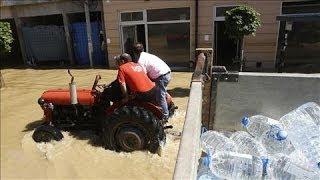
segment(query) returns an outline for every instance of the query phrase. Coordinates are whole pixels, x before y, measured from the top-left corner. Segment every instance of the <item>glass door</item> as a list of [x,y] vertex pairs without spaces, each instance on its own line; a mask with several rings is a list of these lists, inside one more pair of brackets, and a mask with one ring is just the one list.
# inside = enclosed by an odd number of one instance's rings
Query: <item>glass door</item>
[[135,43],[142,43],[146,48],[145,39],[145,26],[143,25],[124,25],[126,26],[122,26],[122,46],[123,52],[130,54],[132,57],[133,58],[134,58],[133,47]]

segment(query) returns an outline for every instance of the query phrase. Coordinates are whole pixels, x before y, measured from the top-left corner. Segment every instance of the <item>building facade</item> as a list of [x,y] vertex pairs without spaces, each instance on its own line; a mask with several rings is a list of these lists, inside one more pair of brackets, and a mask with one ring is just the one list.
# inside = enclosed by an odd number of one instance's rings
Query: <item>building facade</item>
[[[215,56],[215,63],[219,65],[232,66],[236,48],[235,42],[229,38],[224,32],[224,13],[232,8],[242,4],[248,5],[260,13],[260,17],[262,24],[254,36],[246,36],[244,40],[244,56],[246,60],[246,66],[248,70],[274,70],[277,66],[279,59],[279,53],[282,39],[279,35],[284,29],[279,27],[281,22],[276,17],[285,14],[308,13],[319,13],[320,5],[314,1],[286,1],[278,0],[270,1],[264,0],[237,1],[233,0],[209,1],[204,0],[174,1],[158,1],[154,0],[142,1],[103,1],[103,6],[108,42],[109,62],[112,67],[112,57],[117,54],[126,51],[126,40],[128,36],[133,37],[134,41],[143,41],[147,51],[154,53],[166,60],[169,64],[181,66],[188,66],[189,61],[194,59],[195,47],[209,48],[213,48]],[[319,43],[313,43],[311,50],[300,50],[302,54],[307,55],[311,53],[318,54],[315,49],[320,50]],[[318,27],[320,20],[312,20],[309,24]],[[308,58],[315,59],[309,63],[319,63],[320,56]],[[125,21],[121,18],[126,15],[134,17]],[[135,14],[141,14],[139,19],[134,19]],[[139,29],[144,39],[139,38]],[[303,63],[304,60],[299,59],[297,63]],[[188,40],[185,39],[188,32],[189,30]],[[292,58],[286,61],[289,64]],[[138,26],[143,26],[141,31]],[[157,18],[155,22],[152,18]],[[189,53],[186,49],[190,49]]]
[[[273,71],[280,63],[293,64],[306,63],[319,65],[320,40],[318,37],[320,33],[317,29],[319,28],[319,24],[320,3],[314,0],[244,0],[240,1],[232,0],[180,0],[176,1],[144,0],[103,0],[99,2],[99,10],[101,13],[101,22],[104,30],[103,47],[106,51],[106,64],[111,68],[116,67],[112,57],[118,54],[125,52],[132,54],[132,45],[137,42],[143,43],[146,51],[157,55],[163,59],[172,67],[189,67],[190,62],[196,58],[194,52],[197,47],[206,48],[210,48],[214,49],[215,65],[223,65],[232,67],[235,62],[234,58],[236,53],[236,43],[224,33],[225,27],[225,20],[224,13],[234,7],[244,4],[253,8],[261,14],[260,17],[262,24],[254,36],[251,35],[244,38],[244,56],[246,60],[246,70],[252,71],[263,70],[269,70]],[[74,6],[74,1],[55,1],[56,4],[66,4],[62,7],[54,6],[50,8],[61,8],[68,9],[67,2]],[[22,9],[29,5],[18,5]],[[309,36],[308,41],[300,37],[306,37]],[[44,2],[43,5],[47,5],[51,3]],[[2,10],[2,19],[5,11]]]

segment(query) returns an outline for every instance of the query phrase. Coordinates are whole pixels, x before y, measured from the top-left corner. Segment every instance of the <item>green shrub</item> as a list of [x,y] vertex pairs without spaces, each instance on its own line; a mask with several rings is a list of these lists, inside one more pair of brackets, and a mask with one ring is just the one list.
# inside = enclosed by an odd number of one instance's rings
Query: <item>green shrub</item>
[[225,22],[226,26],[226,33],[232,38],[237,39],[241,39],[246,35],[252,35],[256,32],[257,28],[261,26],[261,22],[259,18],[260,14],[253,9],[253,8],[243,5],[241,5],[230,10],[225,13],[225,18],[226,18]]

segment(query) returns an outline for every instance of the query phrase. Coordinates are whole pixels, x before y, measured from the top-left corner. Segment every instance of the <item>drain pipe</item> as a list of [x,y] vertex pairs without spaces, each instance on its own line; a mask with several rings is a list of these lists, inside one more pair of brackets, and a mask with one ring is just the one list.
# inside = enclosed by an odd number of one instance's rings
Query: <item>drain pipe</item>
[[199,4],[199,0],[195,0],[195,48],[198,48],[198,11],[199,7],[198,9]]
[[[195,49],[197,49],[198,45],[198,12],[199,0],[195,0],[194,3],[195,1],[195,6],[194,10],[195,14],[195,32],[194,37],[195,35],[194,39],[195,43]],[[196,60],[190,60],[189,63],[190,72],[191,70],[192,72],[195,67],[197,63]],[[194,56],[195,54],[195,59],[197,59],[198,54],[195,53]]]

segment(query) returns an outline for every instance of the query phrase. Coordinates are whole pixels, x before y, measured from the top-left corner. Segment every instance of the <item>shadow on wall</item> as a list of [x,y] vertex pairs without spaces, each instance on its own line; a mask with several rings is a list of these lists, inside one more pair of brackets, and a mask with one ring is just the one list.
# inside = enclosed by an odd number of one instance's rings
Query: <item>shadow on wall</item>
[[176,88],[168,90],[166,91],[173,97],[185,97],[189,96],[190,89],[188,88],[184,88],[176,87]]

